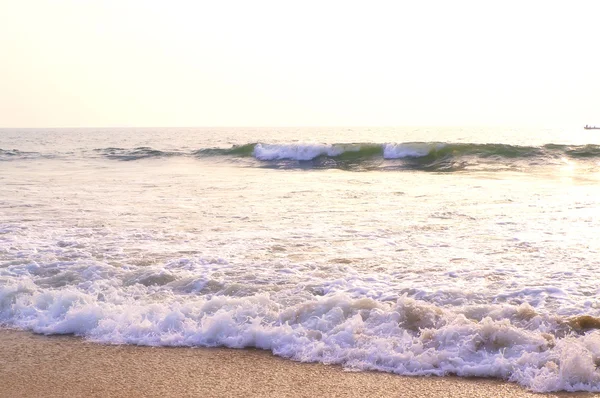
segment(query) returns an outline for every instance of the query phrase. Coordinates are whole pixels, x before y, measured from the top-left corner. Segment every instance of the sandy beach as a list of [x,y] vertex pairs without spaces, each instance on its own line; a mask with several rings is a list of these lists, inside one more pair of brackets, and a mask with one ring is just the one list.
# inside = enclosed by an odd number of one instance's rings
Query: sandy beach
[[452,397],[590,397],[599,395],[587,393],[533,394],[514,384],[490,379],[468,379],[452,377],[413,378],[374,372],[348,372],[337,366],[295,362],[276,357],[267,352],[256,350],[238,350],[219,348],[160,348],[133,346],[95,344],[70,336],[42,336],[20,331],[2,330],[0,334],[0,397],[192,397]]

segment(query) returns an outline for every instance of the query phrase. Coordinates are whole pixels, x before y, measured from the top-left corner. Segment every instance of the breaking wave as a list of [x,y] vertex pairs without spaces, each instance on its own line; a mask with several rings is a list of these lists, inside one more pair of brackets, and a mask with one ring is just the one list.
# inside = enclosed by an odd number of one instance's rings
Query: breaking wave
[[453,157],[470,156],[485,158],[495,157],[512,159],[525,158],[551,158],[564,157],[577,158],[600,157],[600,145],[567,145],[549,144],[541,146],[523,146],[502,144],[446,143],[442,142],[408,142],[404,143],[351,143],[329,144],[275,144],[255,143],[236,146],[226,149],[203,149],[193,152],[197,156],[221,155],[226,156],[253,156],[260,160],[312,160],[321,156],[336,158],[351,158],[358,159],[376,156],[389,159],[455,156]]
[[[233,160],[241,160],[252,166],[272,168],[337,169],[361,171],[405,169],[437,172],[484,169],[489,170],[523,169],[527,167],[562,164],[569,160],[577,160],[583,162],[600,160],[600,145],[568,145],[548,144],[541,146],[525,146],[502,144],[451,143],[443,142],[406,142],[404,143],[342,143],[334,144],[312,143],[295,143],[281,144],[251,143],[224,148],[202,148],[195,150],[176,149],[172,150],[161,150],[149,147],[124,148],[110,147],[97,149],[81,153],[81,157],[98,157],[112,160],[127,161],[173,157],[191,157],[201,159],[219,158]],[[46,154],[0,149],[0,160],[23,160],[43,157],[62,158],[74,156],[74,154]]]
[[587,161],[592,160],[600,160],[600,145],[582,145],[578,146],[550,144],[539,146],[523,146],[503,144],[448,143],[442,142],[407,142],[405,143],[370,143],[308,144],[304,143],[280,144],[253,143],[229,148],[213,148],[194,151],[192,155],[199,158],[213,157],[218,156],[223,157],[249,159],[255,161],[252,165],[270,168],[337,169],[360,171],[377,170],[411,170],[441,172],[448,172],[464,170],[521,170],[533,166],[560,165],[569,160]]

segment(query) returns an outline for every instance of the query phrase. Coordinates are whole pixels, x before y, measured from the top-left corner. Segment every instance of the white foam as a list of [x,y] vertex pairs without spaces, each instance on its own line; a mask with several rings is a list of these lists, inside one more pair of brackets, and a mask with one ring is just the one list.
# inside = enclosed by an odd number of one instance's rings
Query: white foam
[[286,159],[303,161],[312,160],[320,156],[338,156],[347,151],[356,151],[360,150],[360,145],[354,145],[350,144],[346,145],[318,144],[319,143],[311,144],[310,143],[304,144],[264,144],[258,143],[254,149],[254,156],[260,160],[282,160]]
[[[538,392],[565,390],[600,391],[600,374],[594,365],[600,357],[600,333],[594,332],[582,336],[550,337],[534,325],[542,323],[552,329],[552,320],[532,313],[529,307],[496,306],[492,314],[478,321],[469,319],[462,313],[447,310],[403,296],[395,302],[382,302],[368,298],[354,299],[345,294],[309,298],[294,305],[285,305],[273,295],[262,293],[243,297],[176,295],[167,289],[138,283],[125,287],[99,281],[56,289],[41,289],[28,278],[0,287],[0,321],[6,325],[32,330],[39,333],[73,333],[98,342],[164,346],[223,346],[236,348],[251,347],[270,350],[275,354],[296,360],[340,364],[349,369],[386,371],[406,375],[446,375],[498,377],[511,380]],[[529,323],[518,322],[519,315],[529,319]],[[160,292],[160,299],[153,298]]]
[[[404,374],[458,374],[510,378],[537,391],[574,389],[597,390],[598,332],[568,336],[566,317],[581,315],[600,316],[597,273],[600,244],[597,221],[598,185],[580,181],[570,172],[542,180],[522,175],[488,175],[421,173],[282,173],[182,158],[163,162],[43,161],[20,165],[6,161],[0,208],[0,324],[45,333],[75,333],[100,342],[158,345],[257,347],[297,360],[338,363],[350,369],[376,369]],[[380,156],[385,148],[375,144],[308,144],[257,145],[254,156],[291,161],[361,151],[333,163]],[[309,135],[233,136],[224,131],[215,141],[189,140],[185,148],[229,147],[235,142],[314,139],[330,142],[420,140],[440,138],[394,134],[383,136]],[[424,156],[441,147],[436,144],[387,145],[385,157]],[[113,142],[114,146],[133,148],[141,145]],[[164,145],[142,144],[167,149],[172,133]]]
[[383,150],[383,157],[386,159],[390,159],[411,158],[427,156],[430,152],[444,148],[446,144],[440,143],[402,143],[398,144],[394,143],[389,143],[384,145]]

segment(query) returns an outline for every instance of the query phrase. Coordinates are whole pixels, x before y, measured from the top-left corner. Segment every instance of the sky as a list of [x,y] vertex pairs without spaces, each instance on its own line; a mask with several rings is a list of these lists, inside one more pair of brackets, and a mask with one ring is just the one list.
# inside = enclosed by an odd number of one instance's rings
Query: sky
[[295,126],[464,126],[469,125],[562,126],[600,123],[600,1],[507,0],[503,1],[350,1],[280,1],[25,0],[0,0],[0,127]]

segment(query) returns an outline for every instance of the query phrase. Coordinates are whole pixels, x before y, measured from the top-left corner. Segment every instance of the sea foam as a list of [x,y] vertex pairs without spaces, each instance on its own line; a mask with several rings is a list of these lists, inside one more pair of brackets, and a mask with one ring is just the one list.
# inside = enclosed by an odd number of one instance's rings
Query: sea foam
[[[312,160],[319,156],[338,156],[343,153],[345,148],[341,146],[322,144],[299,144],[277,145],[259,144],[254,147],[254,156],[260,160],[279,160],[283,159],[300,160]],[[357,150],[361,148],[358,146]]]
[[276,355],[300,361],[339,364],[349,369],[385,371],[405,375],[447,375],[495,377],[511,380],[537,392],[564,390],[600,391],[600,375],[595,365],[600,359],[600,332],[594,331],[582,335],[567,333],[562,337],[552,334],[565,326],[558,320],[537,314],[528,305],[517,307],[506,305],[488,309],[488,314],[480,320],[469,318],[469,310],[453,311],[404,296],[393,302],[351,297],[342,293],[307,299],[287,307],[273,294],[261,293],[240,297],[217,295],[208,296],[178,295],[168,290],[139,283],[123,286],[102,279],[62,288],[42,289],[26,277],[0,286],[0,320],[5,326],[21,328],[44,334],[76,334],[101,343],[161,346],[222,346],[236,348],[252,347],[271,351]]

